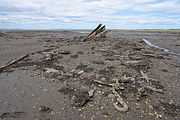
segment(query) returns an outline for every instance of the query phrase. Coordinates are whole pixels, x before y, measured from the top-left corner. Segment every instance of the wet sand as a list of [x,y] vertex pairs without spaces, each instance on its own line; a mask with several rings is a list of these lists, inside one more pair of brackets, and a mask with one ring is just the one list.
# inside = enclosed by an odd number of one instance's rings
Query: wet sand
[[[141,119],[146,120],[159,119],[176,120],[180,119],[180,73],[180,56],[166,55],[160,51],[149,47],[142,43],[142,39],[145,38],[154,44],[180,54],[180,32],[126,31],[113,31],[109,33],[107,38],[96,41],[80,42],[86,34],[77,32],[63,31],[60,32],[56,31],[51,32],[45,31],[22,31],[20,32],[8,32],[0,36],[0,66],[15,58],[17,58],[25,54],[35,52],[35,54],[8,69],[0,73],[0,101],[1,105],[0,110],[1,119],[14,120],[30,120],[34,119],[41,120],[98,120],[104,119],[119,120],[117,119],[128,120],[137,120]],[[101,80],[106,83],[113,83],[112,79],[116,78],[120,79],[125,74],[132,77],[137,78],[139,83],[140,73],[140,69],[143,69],[149,77],[159,81],[156,87],[161,88],[163,87],[163,95],[155,92],[143,91],[146,94],[141,96],[140,100],[137,100],[138,93],[138,89],[141,89],[138,84],[134,89],[132,83],[123,83],[124,90],[121,91],[124,101],[128,104],[129,108],[128,112],[119,112],[113,107],[112,94],[110,88],[93,83],[93,79]],[[151,62],[145,62],[144,68],[135,68],[122,62],[130,60],[127,58],[120,59],[127,55],[133,56],[135,53],[135,58],[143,56],[140,54],[150,50],[157,55],[162,55],[164,58],[143,57],[142,60],[146,60]],[[81,96],[75,103],[73,97],[80,96],[82,91],[89,91],[95,88],[95,92],[92,98],[82,99]],[[53,72],[48,72],[47,68],[50,68],[54,70]],[[77,95],[76,91],[74,89],[78,90],[79,94]],[[150,68],[145,68],[149,65],[150,63]],[[86,95],[82,94],[84,98],[86,98]],[[66,88],[71,88],[74,90],[70,90]],[[87,103],[83,102],[88,99]],[[138,51],[142,47],[143,50]],[[128,41],[127,43],[122,41]],[[20,114],[17,112],[23,112]]]

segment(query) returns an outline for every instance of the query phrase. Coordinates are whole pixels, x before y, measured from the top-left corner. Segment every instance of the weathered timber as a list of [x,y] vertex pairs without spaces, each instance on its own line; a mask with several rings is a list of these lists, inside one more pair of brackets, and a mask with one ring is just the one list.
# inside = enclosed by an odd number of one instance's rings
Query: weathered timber
[[24,60],[25,58],[29,57],[29,54],[27,54],[25,55],[20,57],[14,60],[13,60],[7,64],[0,67],[0,72],[13,65],[19,62],[20,61]]
[[102,24],[99,24],[87,37],[91,36],[92,34],[96,32],[100,27],[101,29]]

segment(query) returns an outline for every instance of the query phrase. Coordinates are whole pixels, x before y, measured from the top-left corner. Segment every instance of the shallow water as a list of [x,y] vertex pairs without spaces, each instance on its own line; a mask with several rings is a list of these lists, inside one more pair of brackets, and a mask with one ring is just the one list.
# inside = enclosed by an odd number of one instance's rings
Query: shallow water
[[174,55],[180,56],[180,54],[174,52],[168,49],[160,47],[160,46],[155,45],[147,40],[148,39],[143,39],[144,42],[151,47],[153,47],[161,50],[167,53]]

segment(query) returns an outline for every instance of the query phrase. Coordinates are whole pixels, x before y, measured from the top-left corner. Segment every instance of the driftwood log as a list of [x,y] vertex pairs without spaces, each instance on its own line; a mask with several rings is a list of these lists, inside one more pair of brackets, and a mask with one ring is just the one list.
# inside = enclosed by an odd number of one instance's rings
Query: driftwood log
[[0,72],[4,71],[5,69],[23,60],[28,57],[29,57],[29,54],[25,54],[27,55],[24,55],[18,58],[13,60],[5,65],[1,66],[0,68]]

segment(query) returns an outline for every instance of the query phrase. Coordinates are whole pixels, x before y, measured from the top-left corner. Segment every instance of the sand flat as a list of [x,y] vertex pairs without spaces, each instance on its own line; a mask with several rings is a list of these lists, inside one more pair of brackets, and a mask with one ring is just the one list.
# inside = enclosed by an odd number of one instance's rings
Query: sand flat
[[[1,118],[6,119],[28,120],[37,119],[68,120],[72,119],[77,120],[108,119],[115,120],[117,119],[130,120],[137,120],[141,119],[146,120],[159,119],[176,120],[180,119],[180,98],[179,94],[180,90],[180,56],[166,55],[159,50],[150,48],[140,41],[145,38],[154,44],[164,48],[169,49],[174,52],[180,53],[180,49],[179,45],[180,35],[178,31],[174,32],[150,31],[130,31],[116,30],[109,33],[107,38],[94,41],[81,42],[81,41],[87,33],[80,33],[73,31],[20,31],[8,32],[4,35],[0,37],[0,65],[3,65],[9,61],[22,55],[34,52],[36,52],[28,58],[22,61],[8,69],[0,73],[0,101],[1,105],[0,112]],[[123,88],[120,92],[129,109],[126,113],[117,111],[113,106],[113,99],[110,87],[100,86],[92,82],[95,80],[99,80],[108,84],[113,83],[114,78],[121,80],[124,75],[135,78],[137,80],[127,83],[121,83]],[[157,82],[149,82],[140,80],[140,72],[142,69],[149,77],[159,81]],[[164,95],[159,93],[147,90],[143,86],[148,86],[146,85],[155,87],[164,91]],[[90,101],[86,94],[87,92],[95,88],[95,92]],[[135,65],[128,64],[138,59],[144,61]],[[142,55],[148,53],[155,55],[155,57],[144,56]],[[52,72],[47,72],[47,68],[51,68]],[[59,71],[58,73],[54,73],[52,69]],[[23,112],[22,114],[18,114],[18,112]],[[66,88],[64,92],[62,88]],[[143,92],[139,92],[142,88]],[[130,61],[127,65],[127,61]]]

